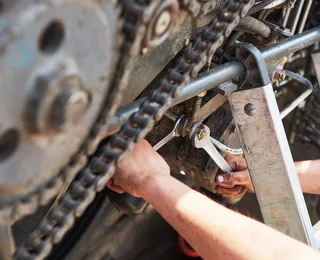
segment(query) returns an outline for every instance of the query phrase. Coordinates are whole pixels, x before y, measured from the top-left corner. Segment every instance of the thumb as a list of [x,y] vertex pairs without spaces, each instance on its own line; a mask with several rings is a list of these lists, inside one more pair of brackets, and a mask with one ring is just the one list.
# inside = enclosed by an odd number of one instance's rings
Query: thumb
[[227,188],[231,188],[235,186],[236,185],[248,186],[251,182],[248,170],[242,170],[242,171],[226,173],[227,174],[218,174],[216,178],[216,183],[220,186]]

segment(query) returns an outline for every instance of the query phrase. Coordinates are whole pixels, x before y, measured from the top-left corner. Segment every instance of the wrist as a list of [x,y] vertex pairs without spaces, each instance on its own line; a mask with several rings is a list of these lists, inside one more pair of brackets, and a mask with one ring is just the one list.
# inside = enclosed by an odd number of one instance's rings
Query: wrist
[[165,183],[167,178],[171,178],[171,176],[169,175],[162,175],[155,174],[148,176],[145,180],[141,185],[138,192],[139,196],[143,198],[148,201],[148,199],[153,193],[156,188],[161,184]]

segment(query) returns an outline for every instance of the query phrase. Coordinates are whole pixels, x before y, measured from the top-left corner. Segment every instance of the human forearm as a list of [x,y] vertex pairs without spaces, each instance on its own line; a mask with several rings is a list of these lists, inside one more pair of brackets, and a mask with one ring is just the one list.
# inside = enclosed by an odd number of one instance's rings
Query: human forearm
[[303,192],[308,193],[316,194],[320,194],[320,160],[313,160],[311,161],[306,161],[296,162],[295,165],[297,171],[301,186]]
[[116,174],[110,182],[108,182],[108,187],[115,190],[115,186],[120,191],[126,191],[132,195],[144,198],[185,238],[204,259],[301,259],[319,259],[319,254],[306,246],[264,225],[225,208],[214,202],[169,176],[170,172],[169,166],[165,162],[146,141],[141,141],[136,146],[134,150],[118,165]]
[[184,237],[204,259],[301,259],[302,256],[311,259],[315,259],[320,256],[304,245],[264,225],[225,208],[214,202],[169,176],[156,176],[148,181],[141,192],[141,196],[154,206],[157,211]]

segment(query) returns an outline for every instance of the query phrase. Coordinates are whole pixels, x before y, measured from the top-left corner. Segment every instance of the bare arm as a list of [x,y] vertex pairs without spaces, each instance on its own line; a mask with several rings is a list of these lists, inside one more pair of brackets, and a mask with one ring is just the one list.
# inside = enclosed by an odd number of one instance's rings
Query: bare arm
[[311,161],[307,161],[297,162],[295,164],[298,175],[303,192],[308,193],[316,194],[320,194],[320,160],[315,160]]
[[167,165],[159,155],[153,151],[152,147],[145,142],[141,142],[134,151],[120,164],[113,183],[111,181],[108,186],[111,188],[117,184],[119,190],[123,189],[136,196],[141,196],[151,204],[192,246],[204,259],[319,259],[319,254],[307,246],[272,229],[256,221],[234,212],[221,206],[169,176],[169,169]]

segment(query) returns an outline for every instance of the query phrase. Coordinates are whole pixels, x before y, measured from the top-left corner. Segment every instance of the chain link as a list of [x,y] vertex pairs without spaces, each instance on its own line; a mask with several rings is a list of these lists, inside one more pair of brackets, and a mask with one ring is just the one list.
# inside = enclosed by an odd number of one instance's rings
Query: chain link
[[[94,199],[97,192],[101,191],[114,173],[116,164],[122,159],[126,153],[133,148],[134,143],[144,138],[152,128],[155,122],[161,118],[170,105],[172,98],[178,96],[183,87],[187,85],[191,78],[195,77],[224,40],[238,23],[241,17],[245,16],[249,9],[254,4],[254,0],[232,0],[227,4],[220,15],[215,18],[196,40],[192,47],[185,50],[184,55],[177,63],[175,67],[169,70],[167,76],[163,80],[160,86],[141,106],[138,112],[134,114],[122,128],[119,133],[113,136],[90,160],[87,167],[80,172],[71,183],[68,189],[57,204],[49,212],[24,245],[18,249],[14,256],[15,259],[44,259],[50,252],[54,244],[59,243],[67,232],[73,226],[75,219],[81,216]],[[111,98],[115,98],[122,93],[125,88],[132,65],[133,55],[140,51],[145,31],[154,11],[161,1],[143,0],[136,0],[128,1],[120,0],[119,4],[122,9],[122,32],[124,38],[122,42],[116,72],[113,78]],[[93,152],[99,143],[98,137],[100,127],[105,121],[96,125],[94,133],[86,144],[86,150]],[[187,1],[181,0],[180,4],[189,11],[192,4],[201,2],[205,4],[212,1]],[[114,112],[115,106],[113,102],[113,107],[107,106],[102,118],[109,119]],[[83,156],[79,156],[74,160],[80,160]]]

